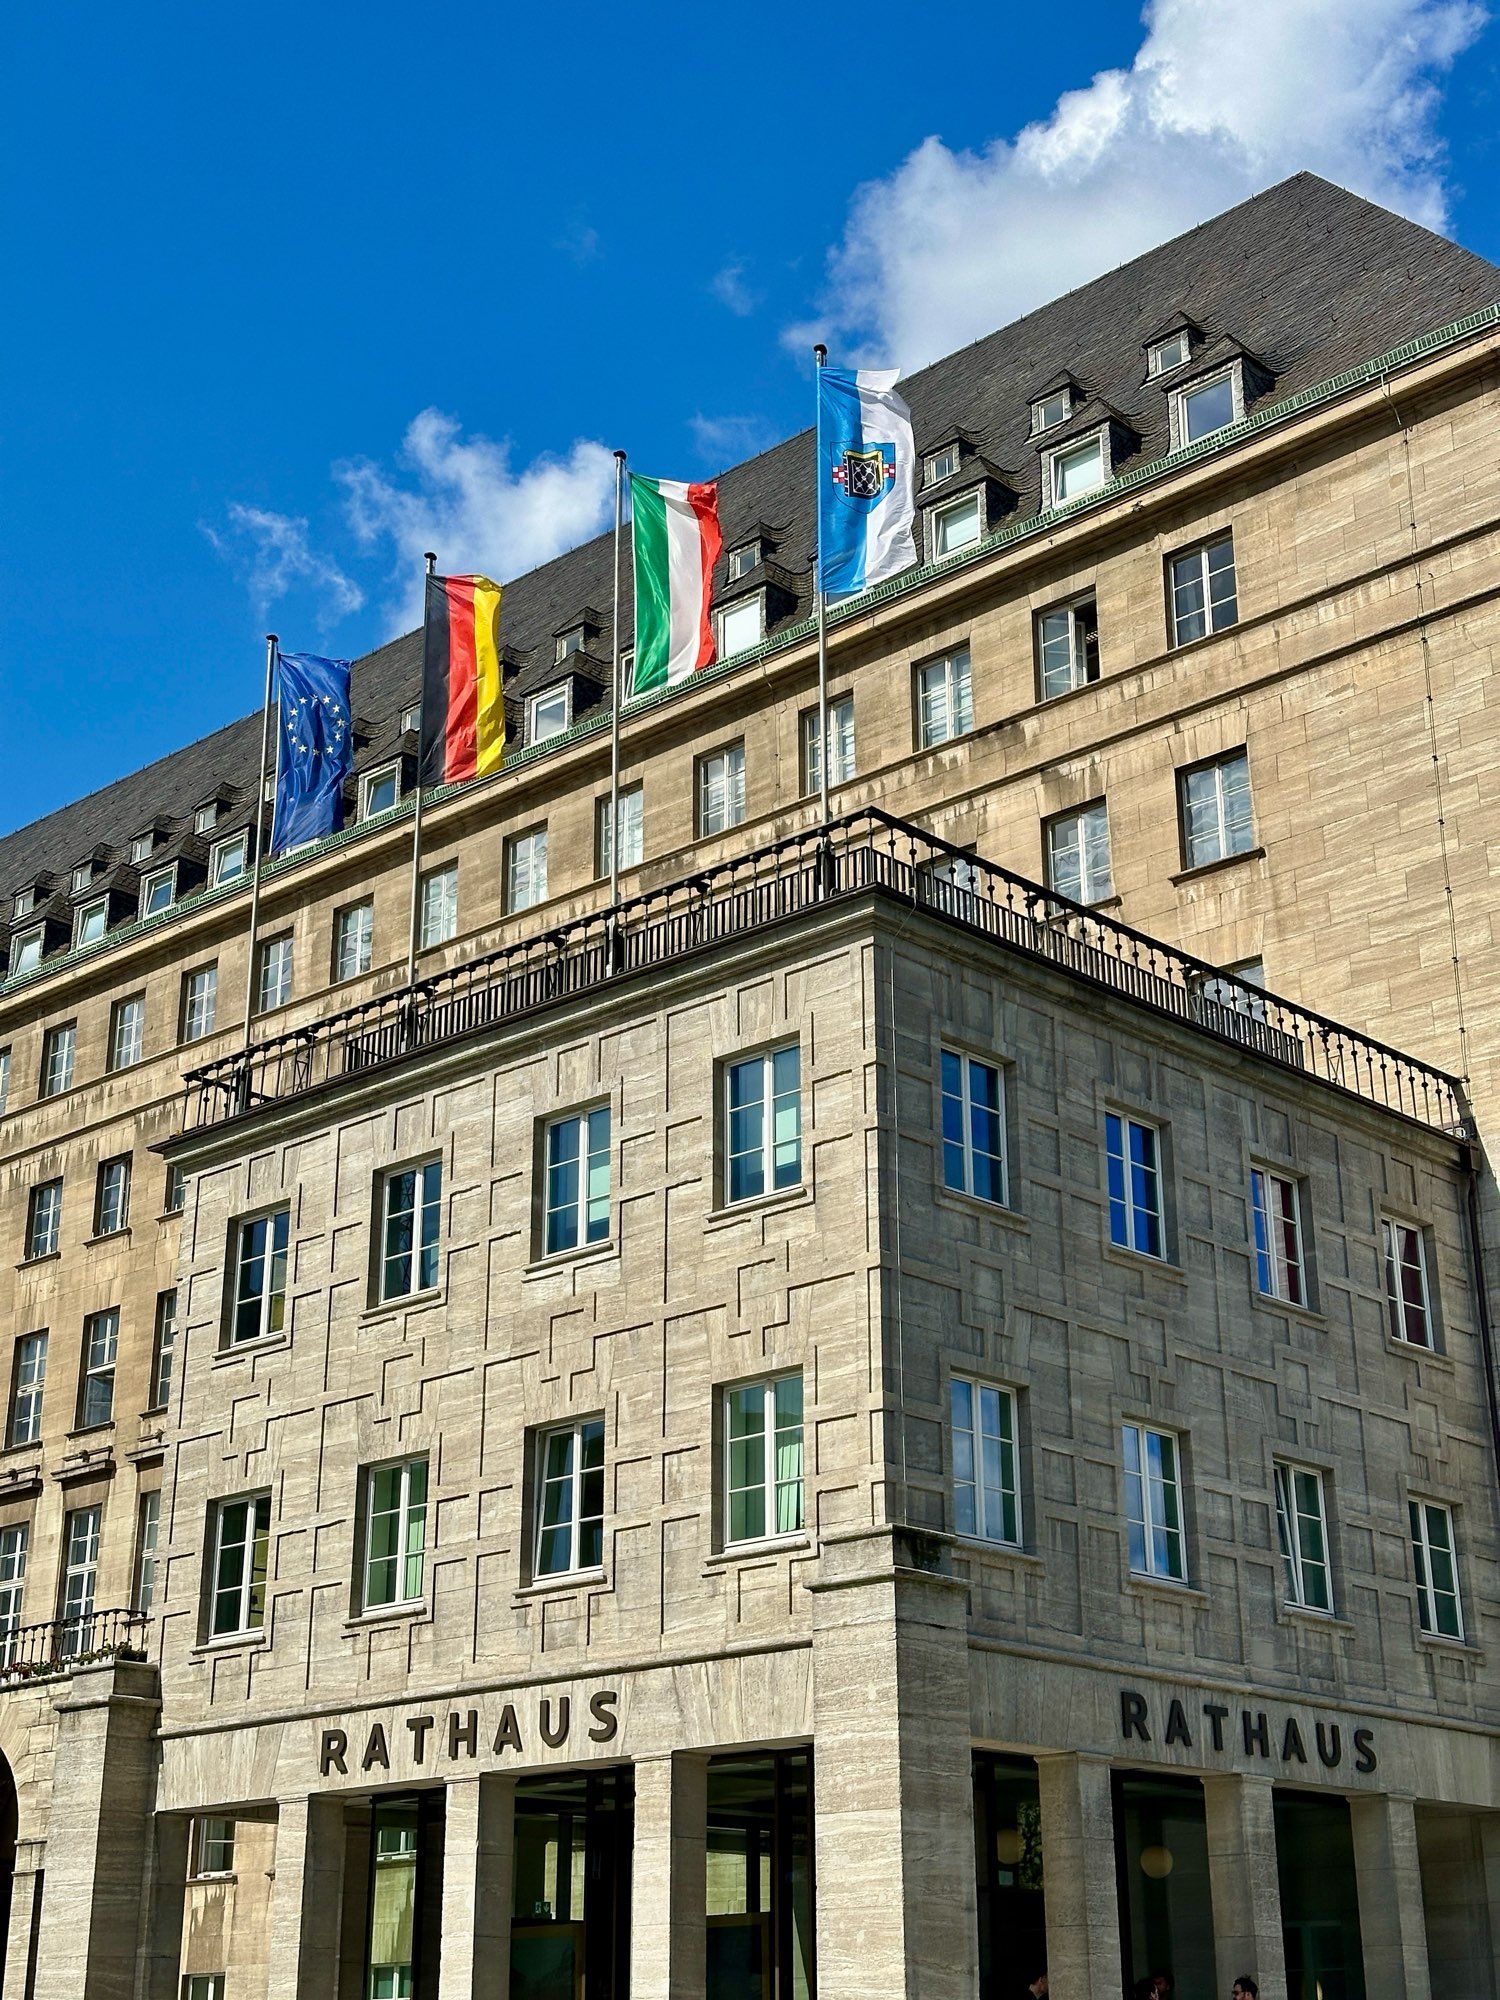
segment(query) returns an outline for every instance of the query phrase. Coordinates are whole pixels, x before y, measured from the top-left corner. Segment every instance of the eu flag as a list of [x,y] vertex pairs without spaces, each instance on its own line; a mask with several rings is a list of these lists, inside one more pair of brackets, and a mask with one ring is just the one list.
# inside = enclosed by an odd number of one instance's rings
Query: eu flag
[[277,654],[278,757],[271,849],[273,856],[341,829],[343,822],[343,787],[352,766],[353,736],[350,708],[350,662],[304,654]]

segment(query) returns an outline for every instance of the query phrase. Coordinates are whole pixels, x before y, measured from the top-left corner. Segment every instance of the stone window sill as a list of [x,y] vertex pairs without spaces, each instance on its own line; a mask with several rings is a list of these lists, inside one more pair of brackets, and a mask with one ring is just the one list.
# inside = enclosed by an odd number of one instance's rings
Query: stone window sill
[[608,1582],[607,1569],[601,1565],[592,1568],[536,1578],[528,1584],[519,1587],[514,1594],[514,1601],[519,1604],[539,1597],[602,1585]]
[[1325,1631],[1351,1637],[1357,1629],[1353,1621],[1333,1611],[1323,1611],[1311,1606],[1283,1603],[1279,1608],[1277,1621],[1296,1627],[1305,1627],[1311,1630]]
[[1107,1259],[1139,1272],[1148,1272],[1179,1285],[1187,1285],[1187,1275],[1181,1266],[1165,1258],[1155,1256],[1106,1241],[1103,1251]]
[[291,1334],[283,1331],[220,1347],[211,1358],[211,1367],[222,1367],[234,1362],[280,1351],[291,1346]]
[[1482,1663],[1486,1657],[1485,1649],[1470,1639],[1456,1639],[1438,1634],[1418,1632],[1417,1643],[1419,1650],[1445,1655],[1461,1657]]
[[1452,1373],[1456,1366],[1451,1355],[1434,1347],[1426,1347],[1388,1334],[1386,1340],[1387,1349],[1411,1362],[1436,1364],[1446,1372]]
[[1320,1309],[1310,1305],[1300,1305],[1273,1294],[1260,1291],[1252,1282],[1252,1303],[1259,1309],[1288,1317],[1305,1325],[1314,1331],[1327,1332],[1327,1317]]
[[127,1224],[112,1230],[97,1233],[85,1238],[85,1247],[91,1247],[124,1239],[128,1241],[131,1235],[131,1227]]
[[389,1625],[425,1620],[431,1618],[431,1607],[424,1597],[413,1601],[366,1608],[348,1618],[344,1625],[345,1633],[352,1635]]
[[764,1559],[811,1550],[810,1536],[800,1533],[765,1538],[730,1545],[713,1553],[705,1559],[704,1575],[711,1575],[726,1566],[744,1560]]
[[1027,1233],[1031,1230],[1030,1218],[1008,1202],[996,1202],[960,1189],[950,1187],[940,1179],[937,1184],[935,1195],[937,1205],[951,1207]]
[[48,1263],[60,1260],[61,1254],[60,1249],[25,1257],[17,1264],[16,1269],[21,1272],[26,1272]]
[[1024,1546],[956,1533],[954,1537],[955,1554],[998,1561],[1005,1564],[1024,1567],[1040,1572],[1047,1566],[1043,1557]]
[[405,1312],[425,1309],[443,1304],[446,1293],[446,1286],[439,1285],[395,1297],[385,1298],[369,1303],[361,1312],[361,1325],[367,1325],[394,1318]]
[[593,1243],[544,1254],[533,1259],[524,1269],[522,1275],[523,1283],[547,1277],[576,1265],[603,1261],[618,1255],[619,1247],[614,1238],[610,1237]]
[[803,1182],[795,1187],[777,1190],[769,1194],[732,1203],[721,1203],[712,1210],[703,1225],[706,1230],[723,1229],[746,1219],[778,1210],[812,1204],[812,1190]]
[[1208,1591],[1185,1580],[1181,1581],[1132,1572],[1127,1576],[1130,1589],[1143,1595],[1185,1602],[1195,1607],[1207,1607],[1210,1601]]
[[1215,860],[1186,867],[1169,877],[1174,886],[1189,883],[1240,864],[1265,859],[1266,851],[1263,846],[1257,845],[1250,848],[1219,857]]
[[269,1641],[262,1630],[248,1632],[234,1632],[209,1637],[202,1640],[192,1649],[192,1658],[220,1656],[238,1652],[269,1651]]

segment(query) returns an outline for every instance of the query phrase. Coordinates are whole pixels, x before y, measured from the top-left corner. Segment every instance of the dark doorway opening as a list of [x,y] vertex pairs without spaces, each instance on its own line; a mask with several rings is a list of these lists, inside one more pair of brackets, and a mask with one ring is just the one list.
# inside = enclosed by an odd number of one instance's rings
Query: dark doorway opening
[[1127,1993],[1157,1973],[1169,1973],[1179,2000],[1217,1994],[1217,1984],[1204,1791],[1200,1780],[1124,1772],[1114,1777],[1115,1842],[1120,1901],[1122,1958]]
[[816,1984],[811,1751],[798,1750],[754,1756],[719,1756],[710,1761],[708,1779],[707,1930],[707,2000],[815,2000]]
[[976,1753],[973,1764],[981,2000],[1014,2000],[1046,1967],[1044,1871],[1038,1774],[1032,1758]]
[[634,1783],[629,1766],[593,1772],[551,1774],[521,1780],[516,1791],[510,2000],[626,2000],[629,1984],[631,1862],[633,1846]]
[[1273,1801],[1283,1932],[1289,2000],[1364,2000],[1363,1956],[1351,1821],[1347,1799],[1277,1791]]

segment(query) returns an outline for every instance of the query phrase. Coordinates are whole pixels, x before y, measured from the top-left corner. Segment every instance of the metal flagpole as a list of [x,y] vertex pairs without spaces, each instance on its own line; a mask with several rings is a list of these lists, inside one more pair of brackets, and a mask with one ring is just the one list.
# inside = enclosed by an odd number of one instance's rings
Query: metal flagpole
[[[818,656],[818,709],[820,809],[822,827],[826,830],[830,817],[826,598],[823,586],[823,554],[820,529],[825,471],[822,444],[822,394],[819,384],[816,426],[815,536],[817,640]],[[827,347],[818,342],[813,350],[818,371],[826,365]]]
[[620,572],[625,451],[616,449],[615,454],[615,487],[613,605],[613,632],[610,821],[610,893],[612,934],[619,903],[619,798],[622,689],[620,677],[621,641],[620,618],[621,595]]
[[249,939],[243,1027],[243,1048],[249,1050],[254,1006],[256,970],[256,949],[263,851],[265,844],[263,833],[266,769],[268,755],[274,672],[279,642],[277,634],[266,634],[266,661],[261,740],[256,792],[256,814],[253,822],[254,842],[249,929]]
[[[414,988],[419,944],[421,886],[420,875],[424,785],[422,763],[422,746],[424,739],[424,721],[420,702],[418,708],[418,728],[419,742],[416,781],[416,797],[413,826],[409,942],[407,973],[407,988]],[[425,578],[435,573],[437,557],[435,552],[429,551],[424,554]],[[426,634],[426,586],[424,578],[424,679],[423,694],[425,698]]]

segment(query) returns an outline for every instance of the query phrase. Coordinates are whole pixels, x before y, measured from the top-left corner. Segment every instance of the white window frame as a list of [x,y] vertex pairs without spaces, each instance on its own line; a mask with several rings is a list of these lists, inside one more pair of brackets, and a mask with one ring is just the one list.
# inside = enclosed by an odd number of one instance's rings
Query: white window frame
[[373,961],[374,904],[371,899],[338,908],[334,917],[333,979],[338,983],[365,976],[370,971]]
[[[359,819],[364,821],[393,810],[400,802],[401,793],[399,760],[392,760],[362,774],[360,782]],[[372,796],[388,779],[391,783],[392,795],[390,802],[382,806],[371,804]]]
[[18,1337],[13,1346],[13,1372],[7,1423],[6,1447],[18,1447],[39,1443],[44,1402],[49,1342],[49,1330],[41,1329]]
[[13,977],[36,969],[42,962],[44,954],[45,925],[36,925],[14,935],[10,943],[9,962],[9,975]]
[[288,932],[263,940],[259,946],[259,961],[256,991],[256,1014],[269,1013],[289,1004],[293,996],[294,933]]
[[[212,844],[209,855],[208,886],[213,889],[242,880],[250,867],[250,838],[248,828]],[[233,859],[237,864],[226,873],[226,865]]]
[[155,1314],[151,1368],[150,1409],[160,1409],[169,1406],[178,1327],[178,1287],[172,1286],[158,1293]]
[[421,903],[419,937],[419,949],[432,949],[452,941],[458,930],[458,864],[456,860],[424,872],[420,885]]
[[[604,1523],[607,1515],[605,1487],[606,1442],[604,1417],[596,1415],[541,1429],[535,1438],[532,1574],[537,1581],[591,1574],[604,1567]],[[566,1526],[568,1533],[567,1559],[564,1565],[548,1567],[543,1558],[549,1531]],[[599,1513],[585,1512],[585,1483],[598,1474]],[[599,1545],[597,1558],[584,1561],[584,1534],[597,1523]],[[569,1446],[563,1471],[554,1473],[548,1470],[555,1443]],[[554,1491],[563,1495],[566,1511],[549,1520],[550,1499]],[[585,1465],[585,1447],[598,1447],[598,1466]]]
[[[237,1219],[234,1227],[231,1296],[226,1348],[238,1349],[285,1332],[290,1256],[290,1211],[287,1204]],[[242,1309],[253,1303],[257,1306],[254,1332],[239,1333]],[[260,1225],[265,1227],[265,1238],[260,1250],[247,1256],[247,1236]],[[248,1289],[247,1276],[257,1263],[261,1266],[258,1298]]]
[[95,1237],[115,1234],[128,1228],[132,1182],[132,1156],[112,1156],[99,1163],[96,1198]]
[[38,892],[37,887],[33,885],[16,892],[13,899],[13,919],[20,919],[32,913],[36,906]]
[[[940,1138],[943,1187],[998,1207],[1009,1207],[1010,1185],[1007,1122],[1007,1081],[1004,1066],[944,1045],[939,1058]],[[976,1160],[981,1152],[975,1143],[974,1071],[978,1069],[993,1077],[995,1089],[996,1151],[984,1153],[983,1157],[996,1163],[1000,1192],[995,1197],[981,1193],[977,1188]],[[947,1112],[950,1101],[958,1107],[961,1136],[956,1142],[947,1136]],[[961,1176],[957,1184],[948,1177],[949,1153],[957,1153]],[[949,1088],[950,1064],[958,1067],[958,1090]],[[987,1113],[988,1107],[979,1106],[980,1113]]]
[[31,1525],[23,1520],[0,1529],[0,1667],[10,1668],[14,1661],[15,1637],[23,1622],[24,1591]]
[[[748,593],[717,611],[717,650],[720,659],[728,659],[745,652],[762,642],[765,636],[765,592],[761,590]],[[741,625],[753,622],[754,631],[751,637],[735,636],[731,644],[731,633],[738,635]]]
[[[1049,605],[1036,614],[1034,623],[1038,702],[1054,700],[1083,686],[1095,684],[1100,677],[1098,614],[1096,595],[1091,592],[1064,603]],[[1056,621],[1065,621],[1066,657],[1061,663],[1048,657],[1049,647],[1056,651],[1054,638],[1046,628]],[[1093,613],[1094,654],[1090,662],[1083,624],[1085,613]]]
[[[983,491],[975,487],[928,509],[926,542],[929,561],[941,561],[978,546],[984,537],[986,525]],[[962,540],[943,546],[951,531],[951,524],[973,513],[973,533]]]
[[[91,899],[83,903],[74,911],[73,944],[75,949],[104,940],[108,931],[109,898],[105,896]],[[98,924],[90,936],[90,927]]]
[[[1419,1225],[1397,1217],[1383,1216],[1381,1220],[1382,1253],[1388,1329],[1393,1340],[1422,1352],[1436,1352],[1436,1323],[1425,1230]],[[1406,1298],[1401,1282],[1402,1272],[1414,1268],[1418,1273],[1420,1296],[1418,1306],[1423,1336],[1419,1340],[1406,1331],[1411,1304]],[[1411,1239],[1416,1249],[1415,1263],[1403,1256],[1403,1237]]]
[[81,894],[91,886],[96,876],[98,865],[92,858],[75,866],[71,872],[70,883],[71,892],[74,896]]
[[157,834],[154,829],[142,832],[133,837],[130,843],[128,857],[131,865],[137,865],[149,859],[157,844]]
[[[360,1591],[360,1612],[378,1614],[425,1603],[431,1478],[430,1458],[424,1452],[370,1465],[363,1469],[364,1503],[364,1544]],[[397,1544],[394,1554],[375,1556],[376,1490],[380,1474],[396,1473],[396,1508],[381,1510],[396,1520]],[[376,1562],[394,1564],[395,1590],[389,1597],[372,1594],[372,1574]],[[420,1497],[413,1499],[414,1473],[421,1467]],[[415,1564],[415,1588],[411,1589]]]
[[194,1820],[192,1835],[192,1879],[231,1879],[234,1875],[236,1822],[226,1815],[206,1815]]
[[1148,346],[1148,378],[1155,378],[1185,364],[1191,357],[1191,337],[1187,329],[1180,329]]
[[[1465,1642],[1465,1622],[1461,1582],[1458,1569],[1455,1512],[1449,1505],[1412,1494],[1407,1501],[1420,1631],[1426,1636],[1461,1643]],[[1444,1542],[1440,1550],[1451,1576],[1451,1588],[1439,1586],[1434,1577],[1434,1518],[1444,1523]],[[1439,1613],[1439,1599],[1450,1600],[1455,1631],[1443,1632]]]
[[[722,1065],[722,1108],[723,1206],[735,1207],[789,1193],[803,1185],[802,1082],[799,1041],[792,1040],[750,1055],[728,1058]],[[739,1159],[753,1160],[757,1155],[749,1149],[737,1153],[732,1151],[735,1111],[746,1112],[753,1102],[760,1106],[760,1187],[738,1194],[734,1193],[734,1166]],[[777,1111],[789,1102],[795,1109],[796,1176],[777,1185],[777,1152],[790,1142],[777,1138]],[[732,1078],[740,1072],[751,1070],[759,1065],[759,1096],[736,1107],[732,1100]],[[797,1075],[794,1087],[778,1091],[776,1087],[776,1060],[790,1051],[797,1054]]]
[[[829,775],[830,789],[848,783],[857,775],[854,698],[851,693],[830,700],[828,707],[828,732],[833,751]],[[820,790],[821,750],[818,707],[803,710],[800,719],[803,796],[816,796]]]
[[217,961],[193,968],[183,975],[182,1027],[181,1040],[184,1044],[206,1039],[215,1032],[217,1004]]
[[63,1561],[59,1585],[60,1649],[64,1658],[72,1658],[87,1650],[96,1601],[102,1506],[96,1504],[68,1510],[64,1516]]
[[[1159,1262],[1168,1261],[1167,1197],[1163,1131],[1159,1124],[1122,1111],[1106,1111],[1106,1220],[1112,1245]],[[1150,1175],[1156,1198],[1155,1209],[1136,1200],[1131,1133],[1137,1130],[1151,1135]],[[1109,1145],[1111,1120],[1119,1125],[1123,1192],[1121,1200],[1125,1218],[1126,1238],[1122,1244],[1113,1235],[1114,1200],[1108,1185],[1108,1163],[1114,1156]],[[1154,1214],[1159,1248],[1151,1249],[1149,1222]]]
[[[80,1430],[97,1428],[114,1422],[119,1348],[120,1312],[118,1306],[88,1315],[84,1323],[76,1418],[76,1427]],[[107,1385],[107,1407],[102,1415],[90,1412],[90,1389],[95,1384]]]
[[210,832],[217,823],[220,816],[221,807],[219,799],[203,801],[195,810],[194,819],[194,833],[201,835]]
[[972,662],[970,649],[966,644],[919,665],[916,670],[916,691],[918,747],[923,750],[935,748],[971,733],[974,727],[972,691]]
[[143,992],[124,997],[113,1004],[111,1011],[107,1068],[112,1073],[132,1067],[143,1060],[146,996]]
[[421,702],[402,708],[399,718],[399,729],[403,735],[420,729],[421,715]]
[[[1190,547],[1172,552],[1166,559],[1170,644],[1173,649],[1198,642],[1234,627],[1239,621],[1237,568],[1233,532],[1228,528]],[[1196,588],[1202,600],[1200,609],[1182,611],[1180,597]],[[1210,559],[1227,548],[1229,559],[1214,564]],[[1192,631],[1185,628],[1201,620],[1201,630]],[[1222,584],[1227,575],[1227,594]]]
[[[1022,1547],[1024,1533],[1019,1458],[1018,1400],[1014,1389],[957,1373],[950,1378],[949,1411],[954,1531],[961,1536],[1009,1547]],[[986,1443],[992,1443],[998,1463],[998,1484],[987,1477]],[[967,1487],[973,1490],[966,1510],[962,1494]]]
[[0,1046],[0,1115],[3,1115],[7,1107],[12,1065],[12,1052],[9,1045]]
[[[642,865],[644,852],[643,833],[643,783],[621,787],[618,800],[620,828],[624,836],[621,842],[620,867],[621,871]],[[595,859],[596,879],[605,880],[611,873],[610,795],[606,794],[595,802]]]
[[[1073,393],[1071,387],[1065,385],[1031,402],[1031,430],[1033,435],[1039,435],[1056,428],[1073,414]],[[1057,414],[1048,414],[1055,410]]]
[[161,1491],[159,1487],[141,1493],[138,1499],[132,1599],[133,1608],[139,1616],[150,1616],[155,1606],[157,1579],[157,1559],[160,1525]]
[[[1187,1584],[1189,1575],[1181,1434],[1138,1422],[1126,1422],[1121,1427],[1128,1565],[1131,1574],[1169,1583]],[[1163,1469],[1152,1469],[1150,1445],[1151,1441],[1171,1447],[1170,1474],[1165,1469],[1164,1454],[1159,1454]],[[1139,1563],[1130,1549],[1130,1530],[1140,1529],[1142,1557]],[[1161,1542],[1177,1551],[1177,1568],[1163,1554]],[[1169,1493],[1173,1503],[1169,1511],[1166,1502]],[[1132,1439],[1135,1447],[1132,1466]],[[1169,1516],[1175,1512],[1175,1525]]]
[[183,1974],[180,2000],[225,2000],[225,1975],[221,1973],[198,1973],[194,1974]]
[[[377,1299],[382,1306],[431,1295],[440,1288],[443,1256],[443,1162],[438,1156],[387,1169],[381,1175],[379,1208],[380,1226]],[[413,1180],[411,1210],[392,1211],[392,1194],[398,1183],[409,1175]],[[401,1251],[394,1225],[402,1215],[411,1217],[411,1238],[409,1250]],[[409,1261],[408,1278],[404,1285],[390,1277],[390,1266],[405,1257]],[[436,1215],[432,1239],[427,1236],[428,1218]],[[432,1275],[424,1280],[423,1266],[431,1257]]]
[[956,440],[950,442],[926,454],[922,463],[922,484],[924,488],[932,487],[953,476],[960,470],[962,457],[960,445]]
[[[1083,435],[1050,448],[1046,454],[1048,504],[1057,507],[1093,494],[1107,485],[1112,475],[1110,446],[1107,423]],[[1082,459],[1090,450],[1096,455],[1099,471],[1097,479],[1067,495],[1062,488],[1066,474],[1062,469],[1065,462]]]
[[[1178,774],[1179,809],[1184,870],[1206,867],[1252,852],[1257,847],[1254,796],[1247,749],[1241,748],[1214,759],[1182,768]],[[1206,836],[1193,828],[1191,789],[1195,781],[1211,776],[1213,784],[1213,798],[1200,803],[1212,806],[1212,824],[1206,828]],[[1245,812],[1231,819],[1226,774],[1241,766],[1244,773],[1243,795],[1246,802]]]
[[[1257,1292],[1259,1296],[1306,1309],[1311,1302],[1301,1183],[1296,1176],[1254,1164],[1251,1171],[1252,1244]],[[1289,1230],[1292,1240],[1289,1248],[1285,1237]]]
[[[1175,447],[1180,448],[1205,438],[1217,435],[1241,421],[1244,415],[1243,373],[1238,363],[1231,364],[1176,387],[1171,391],[1171,435]],[[1199,433],[1196,438],[1189,435],[1189,407],[1195,397],[1226,382],[1229,389],[1230,413],[1225,421]]]
[[555,635],[555,645],[554,664],[561,664],[567,659],[586,650],[587,629],[585,623],[581,622]]
[[726,583],[732,583],[740,580],[756,568],[761,560],[761,544],[758,538],[738,545],[729,550],[726,562]]
[[[62,1209],[63,1177],[55,1176],[34,1185],[29,1194],[26,1245],[27,1261],[34,1261],[57,1253],[60,1239],[60,1225]],[[37,1237],[37,1224],[45,1210],[48,1227],[42,1238]]]
[[[1278,1459],[1272,1467],[1278,1542],[1282,1558],[1286,1604],[1297,1609],[1329,1617],[1334,1614],[1333,1574],[1329,1540],[1325,1474],[1318,1468]],[[1317,1552],[1309,1555],[1302,1524],[1316,1524]],[[1315,1602],[1311,1572],[1321,1569],[1324,1603]],[[1316,1500],[1316,1511],[1309,1513],[1303,1504],[1306,1481],[1311,1481]]]
[[[805,1382],[799,1370],[727,1385],[721,1392],[723,1452],[721,1498],[723,1509],[723,1544],[725,1548],[754,1547],[760,1543],[805,1535],[807,1470]],[[757,1485],[734,1485],[734,1455],[733,1408],[736,1398],[750,1398],[760,1394],[760,1430],[741,1434],[762,1439],[761,1478]],[[734,1501],[736,1494],[758,1492],[761,1498],[762,1526],[760,1534],[733,1535]],[[796,1432],[798,1469],[794,1479],[778,1477],[778,1442]],[[798,1386],[796,1424],[779,1422],[779,1390],[793,1382]],[[784,1488],[792,1503],[785,1511],[778,1505]],[[783,1524],[783,1511],[795,1517]]]
[[[270,1582],[270,1493],[262,1491],[230,1496],[214,1502],[213,1558],[208,1591],[208,1641],[233,1641],[264,1630],[265,1604]],[[245,1539],[237,1545],[246,1553],[238,1584],[224,1585],[225,1525],[232,1508],[245,1507]],[[217,1623],[220,1598],[238,1599],[235,1624],[222,1626]],[[256,1603],[255,1549],[264,1535],[265,1568],[259,1580],[260,1603]]]
[[507,915],[518,914],[538,906],[548,899],[548,830],[545,823],[508,837],[505,844],[505,911]]
[[[172,908],[177,898],[177,864],[173,862],[143,875],[140,888],[139,915],[141,919],[162,913]],[[166,884],[166,897],[158,904],[153,904],[153,899],[157,886]]]
[[[542,1166],[544,1181],[542,1227],[542,1254],[547,1257],[574,1254],[610,1242],[612,1226],[612,1118],[609,1104],[601,1104],[545,1120],[542,1138]],[[569,1200],[554,1199],[554,1177],[569,1165],[573,1168],[573,1193]],[[564,1158],[554,1158],[555,1148],[564,1133],[577,1129],[573,1154]],[[559,1238],[571,1231],[570,1240],[554,1240],[554,1220]],[[602,1227],[596,1228],[602,1200]],[[602,1196],[597,1183],[602,1172]]]
[[[1113,897],[1112,854],[1107,802],[1100,798],[1050,818],[1044,824],[1046,885],[1056,894],[1083,905],[1098,905]],[[1076,881],[1067,887],[1060,877],[1064,869],[1072,866],[1076,856]]]
[[[526,741],[529,746],[537,746],[565,733],[573,724],[573,690],[571,681],[565,681],[529,696],[526,708]],[[544,707],[561,702],[562,720],[554,725],[543,730],[539,718]]]
[[701,839],[719,835],[743,823],[746,816],[745,742],[741,739],[698,757],[695,775],[695,804],[696,836]]
[[164,1215],[178,1215],[184,1212],[186,1189],[186,1171],[179,1163],[168,1164],[163,1211]]
[[44,1033],[39,1098],[47,1099],[63,1094],[72,1087],[76,1066],[77,1022],[68,1022],[53,1026]]

